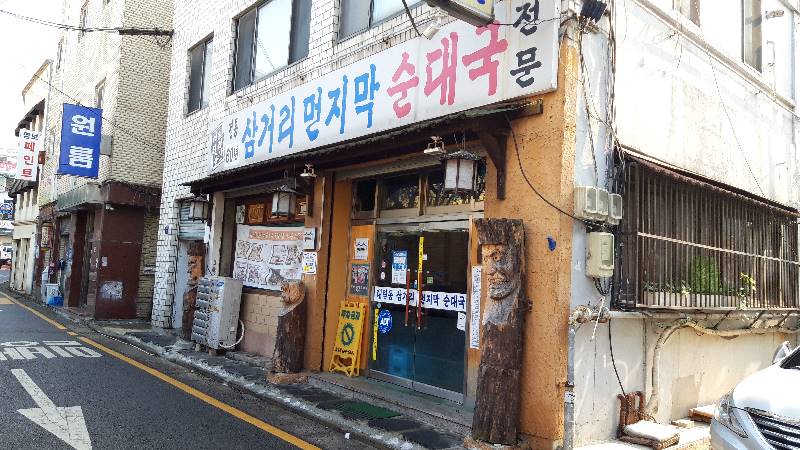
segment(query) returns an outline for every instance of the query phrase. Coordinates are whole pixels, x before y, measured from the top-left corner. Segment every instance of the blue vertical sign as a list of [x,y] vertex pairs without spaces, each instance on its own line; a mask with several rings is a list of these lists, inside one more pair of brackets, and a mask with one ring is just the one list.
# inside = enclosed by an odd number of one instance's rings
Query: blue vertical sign
[[64,103],[63,108],[61,141],[58,174],[71,175],[90,178],[98,178],[100,149],[101,143],[102,109],[69,104]]

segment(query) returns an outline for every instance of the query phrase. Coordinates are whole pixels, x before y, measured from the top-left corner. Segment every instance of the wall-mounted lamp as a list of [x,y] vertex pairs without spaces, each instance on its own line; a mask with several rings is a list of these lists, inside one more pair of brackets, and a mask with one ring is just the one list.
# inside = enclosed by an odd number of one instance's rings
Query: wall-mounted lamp
[[313,167],[311,164],[306,164],[304,169],[302,173],[300,175],[301,178],[308,179],[312,179],[317,177],[315,176],[317,176]]
[[203,196],[199,196],[199,195],[188,201],[188,219],[195,221],[207,221],[209,213],[210,205],[209,201]]
[[476,190],[476,183],[477,165],[482,157],[467,150],[461,150],[447,155],[442,158],[445,168],[444,190],[457,193],[462,192],[470,194],[474,194]]
[[433,38],[438,31],[443,27],[445,18],[449,17],[448,16],[447,12],[442,9],[437,7],[433,9],[432,21],[428,25],[424,31],[423,29],[422,35],[429,40]]
[[424,151],[424,154],[429,155],[445,155],[443,140],[440,136],[431,136],[431,142],[427,143],[427,147]]
[[297,201],[297,191],[286,185],[284,185],[272,192],[272,215],[276,217],[287,217],[294,215]]

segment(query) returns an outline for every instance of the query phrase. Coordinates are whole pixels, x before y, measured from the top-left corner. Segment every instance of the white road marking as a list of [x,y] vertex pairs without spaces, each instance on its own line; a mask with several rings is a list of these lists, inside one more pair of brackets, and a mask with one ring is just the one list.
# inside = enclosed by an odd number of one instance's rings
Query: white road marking
[[11,369],[12,373],[35,402],[38,408],[21,409],[17,411],[77,450],[92,450],[90,437],[86,425],[81,406],[65,407],[57,407],[32,380],[23,369]]

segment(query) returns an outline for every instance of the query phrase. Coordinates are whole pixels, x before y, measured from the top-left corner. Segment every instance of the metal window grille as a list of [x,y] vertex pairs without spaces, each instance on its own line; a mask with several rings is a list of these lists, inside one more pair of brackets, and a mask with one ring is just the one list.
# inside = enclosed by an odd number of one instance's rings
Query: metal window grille
[[615,303],[621,309],[649,308],[707,310],[756,309],[797,309],[800,278],[800,261],[798,257],[798,220],[796,214],[670,171],[635,160],[627,164],[625,172],[624,219],[620,228]]

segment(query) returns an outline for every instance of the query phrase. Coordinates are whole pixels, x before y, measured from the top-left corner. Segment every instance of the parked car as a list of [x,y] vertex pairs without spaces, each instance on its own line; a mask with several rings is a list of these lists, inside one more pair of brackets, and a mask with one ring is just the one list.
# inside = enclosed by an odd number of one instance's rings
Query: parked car
[[0,245],[0,265],[10,265],[11,263],[12,247],[9,245]]
[[800,346],[792,351],[788,343],[784,343],[775,355],[774,364],[744,379],[731,392],[720,399],[715,416],[711,424],[711,445],[713,450],[779,450],[800,449]]

